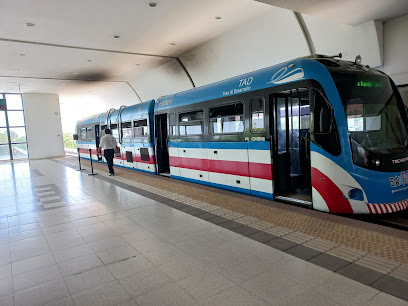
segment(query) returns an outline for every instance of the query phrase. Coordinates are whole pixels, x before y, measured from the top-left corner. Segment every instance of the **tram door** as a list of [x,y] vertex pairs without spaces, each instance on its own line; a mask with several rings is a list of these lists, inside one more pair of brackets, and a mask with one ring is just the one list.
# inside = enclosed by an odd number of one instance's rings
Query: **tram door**
[[155,115],[155,137],[157,164],[158,173],[162,175],[169,176],[170,174],[169,156],[168,143],[167,117],[167,114],[162,114],[158,115]]
[[311,177],[310,154],[310,122],[309,93],[309,89],[296,89],[279,93],[273,95],[271,100],[274,106],[274,116],[273,128],[271,127],[275,134],[274,149],[274,195],[276,199],[299,203],[300,204],[311,205]]

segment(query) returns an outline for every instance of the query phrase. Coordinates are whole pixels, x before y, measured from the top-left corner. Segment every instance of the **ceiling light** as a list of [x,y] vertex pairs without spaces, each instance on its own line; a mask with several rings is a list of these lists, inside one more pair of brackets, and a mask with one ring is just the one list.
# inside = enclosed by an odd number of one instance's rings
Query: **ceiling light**
[[67,84],[63,83],[59,85],[64,86]]
[[73,75],[79,75],[77,74],[79,73],[75,72],[70,73]]
[[218,20],[222,18],[219,16],[215,16],[215,20],[216,19]]
[[120,77],[122,75],[116,75],[116,77]]
[[12,71],[21,71],[21,69],[19,68],[11,68]]
[[120,38],[120,35],[114,35],[112,36],[116,39]]
[[149,7],[153,7],[151,8],[157,7],[158,3],[154,2],[152,2],[148,3]]
[[25,56],[27,54],[23,53],[18,53],[18,56]]
[[24,24],[28,27],[33,27],[36,25],[33,23],[28,23],[30,22]]
[[90,59],[85,60],[88,62],[92,62],[94,60]]
[[16,81],[10,81],[7,83],[15,84],[18,82]]

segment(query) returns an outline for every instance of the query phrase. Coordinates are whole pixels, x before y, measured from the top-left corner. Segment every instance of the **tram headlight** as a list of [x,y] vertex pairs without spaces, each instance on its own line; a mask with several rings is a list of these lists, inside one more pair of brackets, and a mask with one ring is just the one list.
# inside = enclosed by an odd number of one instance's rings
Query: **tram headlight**
[[374,165],[378,167],[381,165],[381,160],[380,159],[376,159],[374,162]]

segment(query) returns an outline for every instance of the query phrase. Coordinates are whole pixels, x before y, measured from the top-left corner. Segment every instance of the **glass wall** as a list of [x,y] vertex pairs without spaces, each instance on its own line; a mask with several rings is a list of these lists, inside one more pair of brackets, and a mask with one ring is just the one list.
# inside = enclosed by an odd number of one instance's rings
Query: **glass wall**
[[0,160],[24,159],[28,158],[28,152],[23,107],[21,95],[17,94],[0,94]]

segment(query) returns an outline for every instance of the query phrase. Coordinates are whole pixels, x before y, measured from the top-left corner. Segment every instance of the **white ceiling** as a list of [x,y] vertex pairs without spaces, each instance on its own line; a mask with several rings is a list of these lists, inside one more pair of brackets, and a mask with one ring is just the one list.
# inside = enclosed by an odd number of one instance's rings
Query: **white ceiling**
[[[160,66],[171,58],[176,57],[264,13],[269,10],[267,5],[250,0],[151,0],[159,3],[157,7],[151,8],[146,0],[34,0],[0,0],[0,92],[56,92],[63,96],[79,95],[87,87],[101,87],[89,82],[78,82],[78,80],[96,77],[105,87],[110,82],[126,82],[142,73]],[[35,27],[26,27],[27,22],[34,23]],[[113,35],[121,35],[117,40]]]
[[357,25],[372,20],[377,20],[386,21],[390,19],[408,14],[408,0],[254,0],[275,6],[310,15],[350,25]]

